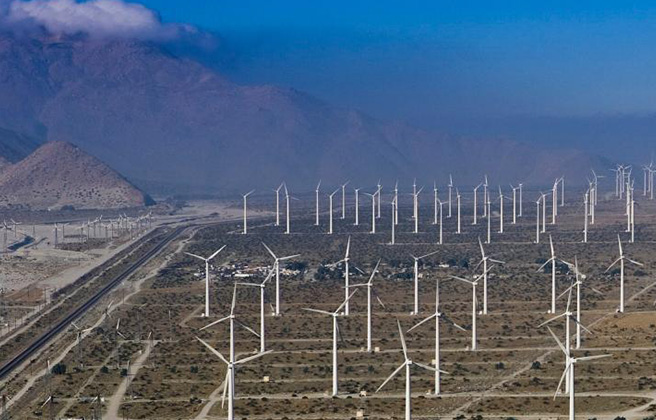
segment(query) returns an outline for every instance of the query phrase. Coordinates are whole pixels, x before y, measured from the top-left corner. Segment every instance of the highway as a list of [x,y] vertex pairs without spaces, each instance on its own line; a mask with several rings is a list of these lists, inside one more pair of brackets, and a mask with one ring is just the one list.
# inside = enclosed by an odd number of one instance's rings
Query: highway
[[155,246],[115,277],[92,296],[45,332],[19,353],[3,364],[0,368],[0,379],[4,378],[17,367],[32,356],[36,352],[44,346],[53,338],[81,316],[114,288],[157,254],[173,240],[182,233],[186,227],[177,227]]

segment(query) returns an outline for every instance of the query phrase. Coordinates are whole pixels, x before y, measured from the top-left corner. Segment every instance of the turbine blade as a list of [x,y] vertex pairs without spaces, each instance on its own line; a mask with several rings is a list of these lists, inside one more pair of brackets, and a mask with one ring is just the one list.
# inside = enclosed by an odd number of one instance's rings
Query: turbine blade
[[244,364],[250,361],[257,359],[273,352],[273,350],[269,350],[264,352],[260,352],[256,354],[239,360],[234,363],[236,364]]
[[195,338],[200,342],[207,348],[215,355],[225,363],[228,365],[230,364],[227,360],[221,353],[199,337]]
[[400,336],[400,338],[402,346],[405,359],[408,360],[407,348],[405,340],[400,323],[400,322],[397,318],[397,324]]
[[207,257],[207,261],[209,261],[216,257],[226,246],[227,245],[224,245],[214,253],[208,258]]
[[566,366],[560,379],[554,395],[554,401],[560,390],[560,389],[565,378],[565,377],[569,370],[571,365],[570,365],[569,361]]
[[[566,349],[561,342],[549,327],[547,327],[548,330],[556,342],[557,344],[566,356],[569,357],[569,354],[568,354]],[[570,339],[570,337],[567,337],[567,339]]]
[[435,313],[433,314],[416,324],[407,331],[408,333],[412,331],[420,326],[425,323],[429,321],[437,316],[437,313]]
[[405,360],[386,380],[377,388],[376,392],[379,392],[389,381],[405,367],[406,363]]

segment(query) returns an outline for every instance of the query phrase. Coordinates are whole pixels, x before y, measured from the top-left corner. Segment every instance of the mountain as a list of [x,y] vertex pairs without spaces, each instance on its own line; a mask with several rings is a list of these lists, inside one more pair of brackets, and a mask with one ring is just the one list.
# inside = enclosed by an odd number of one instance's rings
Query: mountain
[[87,154],[78,147],[66,142],[48,142],[39,148],[22,161],[7,167],[0,173],[0,207],[13,207],[18,206],[33,209],[58,209],[64,206],[72,206],[78,209],[93,209],[138,207],[153,204],[153,200],[108,166],[99,160]]
[[[474,182],[484,172],[497,174],[499,183],[530,179],[543,184],[552,182],[552,174],[534,172],[534,167],[548,167],[555,173],[583,180],[591,168],[555,159],[562,151],[543,151],[509,140],[455,138],[414,128],[404,124],[384,122],[358,111],[336,107],[297,90],[272,86],[244,86],[233,83],[214,70],[190,59],[177,57],[155,42],[131,40],[93,40],[82,38],[28,38],[5,34],[0,36],[0,98],[0,126],[30,138],[69,141],[101,159],[140,185],[170,185],[184,191],[199,190],[232,193],[252,188],[270,187],[284,179],[291,186],[307,189],[320,178],[328,185],[351,179],[371,184],[381,178],[388,183],[398,179],[447,177],[449,173],[459,174],[458,182]],[[578,151],[565,151],[570,156]]]

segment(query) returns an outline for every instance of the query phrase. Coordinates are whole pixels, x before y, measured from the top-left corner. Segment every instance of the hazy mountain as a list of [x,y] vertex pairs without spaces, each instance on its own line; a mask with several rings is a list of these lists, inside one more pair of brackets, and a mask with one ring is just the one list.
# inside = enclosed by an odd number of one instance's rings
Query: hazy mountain
[[[358,111],[338,108],[297,90],[270,86],[243,86],[232,83],[213,70],[193,60],[176,57],[154,42],[122,40],[92,41],[79,37],[74,39],[20,38],[5,34],[0,41],[0,125],[31,138],[69,141],[80,146],[141,185],[174,185],[185,191],[192,187],[231,192],[256,187],[270,187],[284,178],[291,185],[307,189],[321,177],[328,184],[350,179],[372,184],[381,177],[388,182],[398,179],[446,177],[449,173],[458,174],[458,182],[471,182],[484,172],[493,173],[500,183],[519,179],[542,183],[552,182],[553,174],[564,174],[578,180],[584,179],[590,168],[584,165],[571,165],[568,156],[578,155],[577,151],[542,151],[508,140],[482,140],[454,138],[416,129],[403,124],[382,122]],[[549,173],[535,171],[541,167],[550,168]],[[585,156],[587,162],[594,163],[596,158]]]
[[49,142],[39,148],[25,159],[4,169],[0,174],[0,207],[19,206],[34,209],[58,209],[64,206],[73,206],[78,209],[83,208],[99,209],[106,208],[140,207],[154,203],[149,197],[104,163],[84,152],[78,147],[66,142]]

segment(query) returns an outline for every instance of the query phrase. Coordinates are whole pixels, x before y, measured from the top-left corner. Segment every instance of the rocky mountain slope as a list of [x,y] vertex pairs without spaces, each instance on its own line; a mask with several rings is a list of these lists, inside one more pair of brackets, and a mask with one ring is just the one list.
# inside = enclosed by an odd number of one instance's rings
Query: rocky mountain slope
[[108,166],[99,160],[87,154],[78,147],[66,142],[47,142],[22,161],[6,167],[0,173],[0,207],[20,207],[32,209],[59,209],[64,206],[72,206],[78,209],[92,209],[138,207],[152,204],[153,200]]

